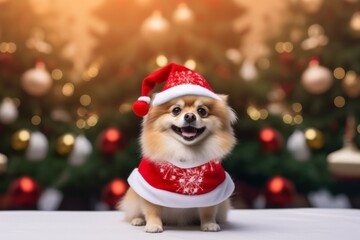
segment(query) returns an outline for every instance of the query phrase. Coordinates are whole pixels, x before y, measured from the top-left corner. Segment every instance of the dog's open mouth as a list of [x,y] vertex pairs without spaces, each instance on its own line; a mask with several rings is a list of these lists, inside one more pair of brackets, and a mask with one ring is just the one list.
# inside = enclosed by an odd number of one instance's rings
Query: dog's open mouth
[[174,125],[171,126],[171,127],[173,131],[179,135],[185,140],[189,141],[193,140],[204,132],[206,128],[205,127],[199,128],[191,127],[193,126],[181,127],[181,128]]

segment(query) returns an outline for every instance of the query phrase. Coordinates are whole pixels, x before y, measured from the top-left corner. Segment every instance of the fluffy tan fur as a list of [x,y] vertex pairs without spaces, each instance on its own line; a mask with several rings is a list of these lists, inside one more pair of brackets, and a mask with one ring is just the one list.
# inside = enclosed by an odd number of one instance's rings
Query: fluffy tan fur
[[[143,155],[154,161],[161,161],[169,159],[183,163],[205,163],[211,160],[218,159],[223,159],[232,149],[236,142],[231,124],[236,121],[236,116],[227,103],[227,96],[221,95],[222,101],[212,99],[207,97],[191,96],[180,97],[162,105],[150,108],[149,114],[143,118],[142,131],[140,141]],[[230,201],[227,200],[215,206],[196,209],[186,208],[182,209],[162,207],[151,203],[142,198],[130,188],[120,204],[120,208],[125,212],[125,218],[133,225],[140,226],[145,225],[145,232],[163,232],[163,223],[173,225],[178,225],[191,224],[199,222],[203,231],[220,231],[219,223],[226,221],[227,212],[230,207]],[[193,123],[195,128],[201,128],[205,127],[205,131],[201,135],[190,141],[185,140],[171,129],[172,124],[181,128],[184,124],[184,116],[187,112],[196,115],[196,121]],[[199,107],[206,109],[207,116],[201,116],[198,111]],[[175,107],[179,107],[182,112],[175,116],[172,111]]]

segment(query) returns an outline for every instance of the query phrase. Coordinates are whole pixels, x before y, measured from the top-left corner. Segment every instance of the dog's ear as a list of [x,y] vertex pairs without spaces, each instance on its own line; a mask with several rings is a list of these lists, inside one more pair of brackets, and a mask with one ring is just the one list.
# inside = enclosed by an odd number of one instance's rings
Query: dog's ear
[[232,108],[227,105],[228,101],[228,95],[221,94],[217,94],[222,100],[224,102],[228,109],[228,112],[230,123],[233,124],[237,122],[237,117],[235,112]]
[[217,94],[222,100],[223,101],[227,103],[228,99],[228,95],[221,94]]

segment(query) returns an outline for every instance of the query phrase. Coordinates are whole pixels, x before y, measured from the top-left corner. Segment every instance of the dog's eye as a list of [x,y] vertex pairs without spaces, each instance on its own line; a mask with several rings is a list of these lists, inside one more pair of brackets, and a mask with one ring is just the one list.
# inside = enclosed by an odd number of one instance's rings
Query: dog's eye
[[179,115],[181,111],[182,111],[180,107],[176,107],[172,109],[172,114],[175,116]]
[[202,117],[207,117],[208,115],[208,113],[206,109],[202,107],[199,107],[197,110],[198,114]]

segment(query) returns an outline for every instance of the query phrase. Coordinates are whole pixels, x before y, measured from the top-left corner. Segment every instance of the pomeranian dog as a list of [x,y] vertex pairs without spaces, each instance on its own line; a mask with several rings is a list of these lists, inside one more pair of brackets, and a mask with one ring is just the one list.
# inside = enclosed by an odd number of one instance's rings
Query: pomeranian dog
[[216,95],[218,99],[203,96],[191,95],[180,96],[157,106],[152,105],[147,115],[143,118],[141,135],[140,140],[143,158],[138,168],[133,171],[128,180],[130,187],[119,205],[120,209],[124,211],[126,220],[135,226],[145,226],[145,231],[151,233],[163,231],[163,225],[177,225],[200,224],[202,231],[209,231],[213,232],[220,231],[219,223],[225,222],[230,205],[230,197],[234,189],[234,185],[229,175],[222,169],[221,162],[225,156],[230,153],[236,142],[233,131],[232,124],[237,120],[234,112],[228,105],[226,95]]

